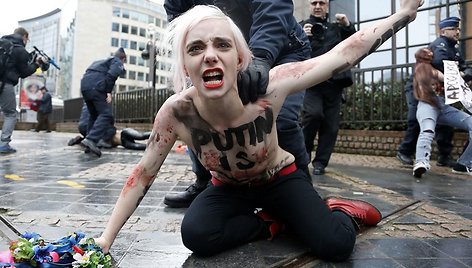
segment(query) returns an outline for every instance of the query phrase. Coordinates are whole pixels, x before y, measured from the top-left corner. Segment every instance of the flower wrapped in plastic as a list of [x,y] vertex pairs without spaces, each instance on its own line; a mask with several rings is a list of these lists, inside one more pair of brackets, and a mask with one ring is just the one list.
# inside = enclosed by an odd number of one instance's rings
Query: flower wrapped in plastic
[[54,268],[59,267],[82,268],[111,268],[111,256],[103,254],[102,250],[95,242],[93,238],[86,238],[85,234],[80,232],[76,232],[53,242],[47,243],[39,234],[33,233],[24,233],[18,240],[11,243],[9,251],[0,252],[0,268],[6,267],[27,268]]

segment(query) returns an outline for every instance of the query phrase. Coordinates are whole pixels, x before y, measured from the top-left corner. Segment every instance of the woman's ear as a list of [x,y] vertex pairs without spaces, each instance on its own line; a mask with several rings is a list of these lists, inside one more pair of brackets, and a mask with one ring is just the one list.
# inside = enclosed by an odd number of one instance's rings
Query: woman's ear
[[242,67],[242,57],[238,57],[237,71],[239,71],[237,72],[241,71]]

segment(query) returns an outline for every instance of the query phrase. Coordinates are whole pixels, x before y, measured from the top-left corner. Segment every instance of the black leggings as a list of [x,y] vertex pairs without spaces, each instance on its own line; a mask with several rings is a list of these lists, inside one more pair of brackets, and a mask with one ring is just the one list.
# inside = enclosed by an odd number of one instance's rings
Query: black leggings
[[319,195],[307,179],[304,172],[298,170],[288,175],[280,177],[271,184],[260,187],[235,187],[227,185],[208,187],[194,200],[184,216],[181,228],[182,239],[185,246],[196,254],[204,256],[210,256],[246,243],[263,238],[267,238],[267,226],[254,212],[255,208],[262,208],[275,218],[279,219],[319,258],[331,261],[342,261],[349,257],[353,249],[356,238],[356,230],[350,217],[340,211],[331,212]]
[[136,143],[135,140],[145,140],[149,138],[151,132],[140,132],[134,129],[130,128],[126,128],[122,130],[121,135],[121,145],[126,148],[128,149],[139,150],[145,150],[146,148],[146,144],[142,143]]

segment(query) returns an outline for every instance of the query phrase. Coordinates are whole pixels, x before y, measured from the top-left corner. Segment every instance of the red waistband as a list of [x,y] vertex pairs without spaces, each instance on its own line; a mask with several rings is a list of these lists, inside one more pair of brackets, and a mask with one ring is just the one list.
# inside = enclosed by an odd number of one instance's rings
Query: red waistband
[[275,181],[278,177],[283,176],[289,175],[297,170],[296,164],[294,163],[293,163],[283,168],[273,176],[270,178],[268,180],[254,183],[250,183],[242,185],[234,185],[222,182],[222,181],[214,177],[212,177],[211,181],[214,186],[230,185],[240,187],[238,186],[252,187],[263,186],[271,183]]

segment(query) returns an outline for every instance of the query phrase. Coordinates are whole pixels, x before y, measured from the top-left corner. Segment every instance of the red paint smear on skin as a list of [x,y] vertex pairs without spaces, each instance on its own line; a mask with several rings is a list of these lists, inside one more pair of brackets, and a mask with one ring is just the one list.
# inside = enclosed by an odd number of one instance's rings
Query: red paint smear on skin
[[266,160],[268,156],[268,153],[267,148],[264,148],[260,150],[253,154],[254,158],[255,156],[256,162],[260,163]]
[[318,64],[313,65],[313,63],[298,62],[298,63],[289,65],[288,68],[278,68],[275,73],[274,77],[280,77],[278,78],[284,77],[282,78],[289,77],[294,77],[296,78],[305,73],[309,70],[317,67]]
[[220,165],[220,158],[218,153],[212,150],[208,151],[210,152],[205,152],[203,153],[203,157],[205,165],[206,168],[210,170],[217,170],[217,169]]
[[265,111],[270,104],[271,103],[267,100],[264,100],[260,99],[258,100],[257,101],[257,105],[258,105]]
[[154,176],[147,175],[145,174],[145,170],[141,165],[137,165],[134,169],[132,173],[129,177],[124,187],[122,192],[123,196],[127,196],[125,195],[133,188],[137,186],[138,182],[141,182],[142,187],[147,187],[151,182],[154,177]]
[[142,166],[138,164],[134,169],[132,173],[129,177],[122,191],[122,195],[124,196],[128,193],[131,188],[136,187],[138,179],[143,175],[144,170]]

